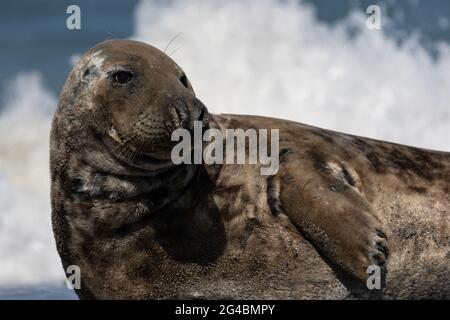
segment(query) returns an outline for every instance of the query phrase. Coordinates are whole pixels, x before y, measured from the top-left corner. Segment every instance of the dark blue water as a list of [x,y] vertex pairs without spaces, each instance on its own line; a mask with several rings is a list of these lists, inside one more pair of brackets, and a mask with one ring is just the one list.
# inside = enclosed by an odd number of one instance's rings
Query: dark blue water
[[326,23],[332,24],[338,22],[347,16],[351,10],[358,10],[366,12],[367,7],[374,4],[379,5],[382,10],[382,15],[383,19],[387,16],[387,23],[383,23],[383,32],[396,39],[400,44],[411,35],[416,34],[420,39],[421,44],[433,55],[436,56],[436,46],[440,41],[450,43],[450,1],[446,0],[387,0],[383,1],[365,0],[347,0],[343,1],[315,0],[304,0],[304,2],[310,3],[315,6],[318,19]]
[[[137,1],[89,1],[85,0],[69,1],[36,1],[16,0],[14,1],[2,1],[0,13],[0,44],[0,70],[2,70],[3,82],[22,71],[38,70],[42,72],[47,86],[54,92],[58,93],[71,67],[69,61],[70,56],[76,53],[82,53],[99,42],[108,39],[129,37],[133,31],[133,10]],[[81,30],[68,30],[66,26],[66,8],[73,3],[81,7]]]
[[[16,0],[14,1],[3,1],[0,5],[0,68],[2,75],[0,86],[21,71],[39,70],[43,75],[46,85],[53,93],[58,93],[71,67],[69,60],[74,53],[81,54],[98,42],[108,39],[129,37],[133,32],[133,12],[137,1],[102,1],[72,0],[52,1]],[[331,25],[343,19],[353,10],[365,10],[370,4],[378,4],[382,8],[383,17],[388,17],[390,22],[382,31],[398,40],[399,44],[412,34],[418,34],[422,44],[432,55],[436,56],[436,46],[441,40],[450,44],[450,0],[387,0],[383,1],[363,0],[342,0],[338,1],[320,0],[302,0],[314,6],[319,20]],[[66,8],[73,3],[81,7],[82,30],[67,30],[66,25]]]

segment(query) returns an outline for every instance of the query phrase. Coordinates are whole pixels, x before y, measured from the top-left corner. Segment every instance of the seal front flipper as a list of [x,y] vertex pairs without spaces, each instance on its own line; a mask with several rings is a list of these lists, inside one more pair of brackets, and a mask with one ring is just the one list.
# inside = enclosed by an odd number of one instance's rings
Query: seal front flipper
[[319,161],[309,156],[301,157],[294,154],[284,159],[277,175],[271,178],[268,191],[269,203],[273,212],[286,214],[303,235],[307,237],[330,262],[346,274],[351,276],[352,280],[356,279],[358,284],[365,286],[368,275],[367,268],[372,265],[376,265],[380,267],[384,279],[386,260],[388,256],[386,233],[374,209],[357,187],[358,178],[354,172],[340,163],[332,161]]

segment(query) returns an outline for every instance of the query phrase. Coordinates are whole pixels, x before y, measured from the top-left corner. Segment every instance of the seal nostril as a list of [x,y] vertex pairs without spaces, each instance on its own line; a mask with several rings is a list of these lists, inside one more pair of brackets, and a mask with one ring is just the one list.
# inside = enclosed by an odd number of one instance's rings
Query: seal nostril
[[206,107],[197,99],[195,99],[194,102],[191,113],[191,117],[193,121],[200,121],[204,124],[202,125],[205,126],[209,118],[208,111]]
[[203,121],[205,114],[205,109],[202,109],[200,114],[198,118],[198,120]]

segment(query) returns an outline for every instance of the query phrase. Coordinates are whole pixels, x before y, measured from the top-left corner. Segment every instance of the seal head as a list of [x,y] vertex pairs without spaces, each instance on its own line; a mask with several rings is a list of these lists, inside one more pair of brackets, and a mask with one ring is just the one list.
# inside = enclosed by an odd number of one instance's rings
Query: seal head
[[[69,76],[61,97],[62,102],[57,113],[65,116],[67,121],[77,119],[75,123],[68,123],[66,128],[71,128],[72,132],[84,136],[88,132],[97,136],[116,157],[133,166],[151,170],[170,165],[170,152],[173,145],[170,138],[171,133],[177,128],[191,129],[195,120],[207,122],[207,111],[204,105],[198,100],[186,75],[180,67],[164,53],[154,47],[140,42],[127,40],[115,40],[101,43],[86,53]],[[145,161],[140,161],[141,156],[146,156]],[[149,163],[156,166],[149,169]],[[134,155],[133,159],[126,155]]]

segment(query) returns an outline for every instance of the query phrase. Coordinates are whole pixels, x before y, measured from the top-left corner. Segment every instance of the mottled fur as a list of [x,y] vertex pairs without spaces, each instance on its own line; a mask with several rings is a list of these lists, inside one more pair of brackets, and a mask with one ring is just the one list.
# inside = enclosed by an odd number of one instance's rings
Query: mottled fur
[[[103,43],[89,51],[71,73],[64,87],[53,123],[51,137],[52,219],[57,246],[64,266],[75,264],[81,267],[82,288],[76,291],[81,298],[253,298],[338,299],[350,297],[395,298],[450,298],[449,236],[450,202],[450,157],[448,153],[430,151],[333,132],[283,120],[253,116],[209,115],[195,95],[182,70],[169,58],[157,49],[135,41],[114,40]],[[191,129],[193,120],[201,119],[205,126],[222,130],[229,128],[280,129],[281,167],[275,176],[261,176],[258,165],[173,165],[170,160],[170,132],[179,127]],[[366,269],[372,263],[383,268],[383,290],[371,292],[365,289]],[[111,80],[111,73],[120,69],[132,70],[136,77],[125,85],[118,85]]]

